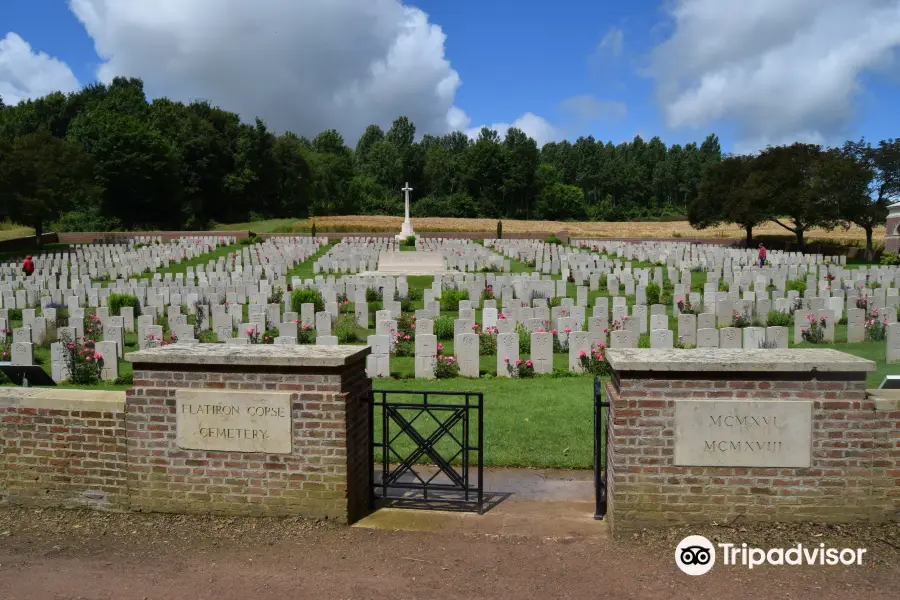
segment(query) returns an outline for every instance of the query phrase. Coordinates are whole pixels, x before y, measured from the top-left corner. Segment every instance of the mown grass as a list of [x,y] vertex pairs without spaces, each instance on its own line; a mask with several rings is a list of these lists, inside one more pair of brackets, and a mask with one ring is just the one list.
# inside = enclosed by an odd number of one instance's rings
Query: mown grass
[[[469,380],[373,380],[373,390],[483,392],[484,446],[484,462],[489,466],[544,468],[592,468],[593,461],[593,378],[582,377],[540,377],[528,380],[489,379]],[[423,413],[416,421],[416,429],[427,436],[438,426],[432,416]],[[410,440],[401,434],[395,445],[407,454],[414,448]],[[446,440],[436,448],[445,456],[453,456],[452,442]],[[381,413],[375,414],[375,435],[377,440],[381,433]],[[390,396],[391,401],[415,400],[413,396]],[[399,434],[399,427],[393,423],[388,430],[393,435]],[[471,423],[473,440],[477,439],[476,423]],[[461,440],[461,425],[452,432]],[[440,402],[441,398],[433,395],[428,402]]]
[[34,229],[29,227],[23,226],[7,221],[0,221],[0,240],[12,239],[36,235]]

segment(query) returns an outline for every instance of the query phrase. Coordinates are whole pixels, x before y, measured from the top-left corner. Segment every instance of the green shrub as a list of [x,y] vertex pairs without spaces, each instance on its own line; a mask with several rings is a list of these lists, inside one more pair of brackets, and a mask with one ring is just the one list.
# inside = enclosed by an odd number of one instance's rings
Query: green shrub
[[377,289],[373,288],[367,288],[365,293],[367,303],[380,302],[383,298],[383,291],[381,288]]
[[320,312],[324,311],[324,300],[321,294],[318,290],[305,288],[298,288],[293,291],[291,295],[291,303],[292,311],[300,314],[302,304],[310,303],[315,305],[315,312]]
[[792,324],[792,315],[788,312],[783,312],[775,310],[770,310],[767,315],[766,322],[768,326],[777,326],[790,327]]
[[249,237],[240,240],[239,243],[242,245],[250,245],[259,244],[265,241],[261,237],[256,234],[251,232]]
[[346,344],[358,341],[357,340],[357,326],[354,316],[350,315],[341,315],[336,322],[334,330],[334,334],[338,339],[339,344]]
[[454,319],[448,315],[439,315],[433,322],[433,326],[434,334],[438,340],[453,340],[454,336]]
[[650,338],[650,334],[645,332],[640,334],[638,341],[638,348],[650,348],[651,346]]
[[217,343],[218,341],[217,336],[215,332],[211,330],[204,330],[206,331],[201,331],[196,335],[200,343]]
[[519,351],[520,355],[529,354],[531,353],[531,331],[526,329],[521,323],[516,325],[516,329],[515,330],[519,337]]
[[646,286],[645,293],[647,304],[660,304],[660,296],[661,292],[660,287],[656,282],[651,282]]
[[424,297],[424,290],[417,288],[408,288],[408,294],[409,300],[414,301],[422,300]]
[[133,373],[125,375],[121,375],[115,379],[114,384],[117,385],[133,385],[134,382]]
[[449,312],[459,312],[459,302],[462,300],[469,300],[469,292],[465,289],[443,289],[441,296],[437,299],[439,302],[442,310],[445,310]]
[[888,266],[896,265],[900,265],[900,254],[892,252],[886,251],[882,253],[880,260],[880,264]]
[[403,241],[401,245],[408,247],[415,247],[416,245],[416,237],[411,235],[412,236],[407,236]]
[[8,324],[11,324],[12,321],[22,321],[22,309],[14,308],[9,308],[8,311]]
[[563,244],[562,240],[554,235],[551,235],[545,239],[545,243],[550,244],[563,245]]
[[108,295],[107,302],[110,316],[121,316],[121,307],[130,307],[134,308],[134,313],[136,317],[140,315],[140,304],[136,296],[127,294],[121,294],[117,293]]
[[502,239],[502,222],[498,220],[497,225],[497,230],[496,235],[497,239]]
[[807,288],[805,280],[790,280],[786,282],[785,291],[796,291],[802,296]]

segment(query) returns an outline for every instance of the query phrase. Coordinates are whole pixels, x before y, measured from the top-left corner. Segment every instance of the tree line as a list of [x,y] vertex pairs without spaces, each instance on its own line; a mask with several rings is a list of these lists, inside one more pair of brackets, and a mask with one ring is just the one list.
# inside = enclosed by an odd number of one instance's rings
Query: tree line
[[900,140],[888,139],[873,145],[864,140],[847,142],[841,148],[824,148],[818,145],[798,143],[787,146],[769,147],[754,156],[732,155],[707,168],[701,181],[697,196],[688,206],[688,220],[694,227],[704,228],[723,223],[735,223],[745,229],[747,246],[752,245],[753,229],[770,220],[795,236],[800,248],[804,247],[806,232],[815,227],[829,229],[854,224],[865,230],[867,258],[873,257],[873,229],[885,224],[889,206],[900,198]]
[[0,217],[34,227],[38,234],[49,227],[59,231],[102,231],[132,229],[206,229],[215,223],[350,214],[404,214],[401,188],[407,181],[414,189],[411,210],[414,216],[614,221],[687,217],[698,228],[727,222],[745,227],[749,244],[753,228],[770,219],[794,234],[801,245],[809,228],[855,223],[867,230],[870,249],[872,228],[883,223],[887,206],[900,192],[900,143],[889,139],[874,147],[861,140],[833,150],[805,144],[768,148],[757,156],[723,156],[717,136],[709,134],[702,143],[666,146],[658,137],[614,144],[588,137],[539,145],[522,131],[512,127],[502,139],[496,131],[484,127],[474,141],[461,132],[417,137],[414,123],[400,116],[387,131],[371,124],[352,147],[332,128],[310,139],[288,131],[275,135],[260,118],[245,124],[237,115],[200,100],[186,104],[161,97],[148,102],[141,79],[116,78],[108,85],[96,83],[68,95],[58,92],[13,106],[0,105]]
[[0,216],[43,230],[200,229],[215,223],[230,223],[267,218],[360,214],[404,214],[401,188],[407,181],[414,189],[412,209],[413,216],[508,218],[556,220],[625,220],[684,214],[697,194],[704,168],[722,159],[718,139],[712,134],[701,144],[666,146],[658,137],[613,145],[587,137],[542,146],[519,129],[511,128],[502,140],[498,133],[485,127],[474,141],[461,132],[417,137],[414,123],[400,116],[387,131],[371,124],[351,148],[336,130],[326,130],[311,140],[288,131],[275,135],[260,119],[244,124],[238,115],[199,101],[186,104],[163,98],[147,101],[141,79],[117,78],[108,85],[93,84],[68,95],[59,92],[0,109]]

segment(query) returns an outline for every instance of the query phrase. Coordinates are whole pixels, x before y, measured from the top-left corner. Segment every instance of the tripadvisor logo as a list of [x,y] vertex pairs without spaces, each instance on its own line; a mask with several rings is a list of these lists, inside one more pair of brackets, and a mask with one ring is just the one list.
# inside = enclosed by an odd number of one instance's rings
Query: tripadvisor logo
[[816,546],[805,546],[799,543],[789,548],[774,548],[767,550],[751,547],[746,544],[720,543],[714,546],[712,542],[703,536],[692,535],[683,539],[676,548],[675,557],[676,564],[681,571],[692,576],[703,575],[710,571],[716,563],[717,547],[724,566],[743,566],[749,569],[762,565],[783,566],[816,565],[822,566],[849,565],[862,565],[863,556],[868,550],[860,548],[828,548],[823,542]]

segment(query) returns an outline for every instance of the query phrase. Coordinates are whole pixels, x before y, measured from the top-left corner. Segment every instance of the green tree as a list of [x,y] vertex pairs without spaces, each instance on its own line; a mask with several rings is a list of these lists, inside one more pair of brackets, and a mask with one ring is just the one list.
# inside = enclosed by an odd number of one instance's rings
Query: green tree
[[517,128],[509,128],[503,144],[506,154],[506,167],[504,171],[503,191],[505,206],[505,213],[507,217],[530,218],[532,207],[536,193],[535,173],[540,157],[536,142],[521,130]]
[[820,185],[823,163],[823,149],[817,145],[797,143],[790,146],[767,147],[755,160],[752,177],[753,185],[763,201],[768,203],[772,216],[770,220],[794,234],[801,249],[805,248],[805,233],[813,227],[833,228],[840,218],[835,204],[824,186]]
[[753,228],[770,219],[772,215],[768,209],[768,205],[758,193],[753,178],[753,157],[738,155],[728,157],[720,162],[710,165],[705,171],[699,187],[698,195],[688,207],[688,219],[691,225],[698,229],[714,226],[723,222],[736,223],[746,231],[746,246],[751,248],[753,241],[752,236]]
[[164,227],[180,225],[181,205],[181,191],[178,156],[173,145],[157,131],[136,117],[100,108],[78,116],[69,127],[68,138],[80,146],[94,159],[96,180],[103,190],[103,213],[117,218],[127,227],[145,226]]
[[97,191],[93,183],[93,165],[91,159],[79,146],[55,137],[45,130],[21,136],[10,142],[0,139],[0,206],[3,214],[15,221],[34,228],[38,244],[40,246],[45,224],[54,221],[78,202],[88,202]]
[[537,218],[545,220],[584,220],[587,215],[583,190],[577,186],[561,184],[554,184],[542,191],[536,208]]
[[[900,194],[900,140],[890,139],[881,141],[876,148],[862,140],[855,142],[848,142],[844,145],[842,154],[850,163],[844,162],[844,179],[838,179],[842,193],[839,199],[840,212],[843,219],[862,228],[866,234],[866,259],[871,261],[874,255],[873,240],[873,229],[885,223],[890,205],[897,201]],[[867,185],[864,193],[859,193],[858,187],[863,179]]]

